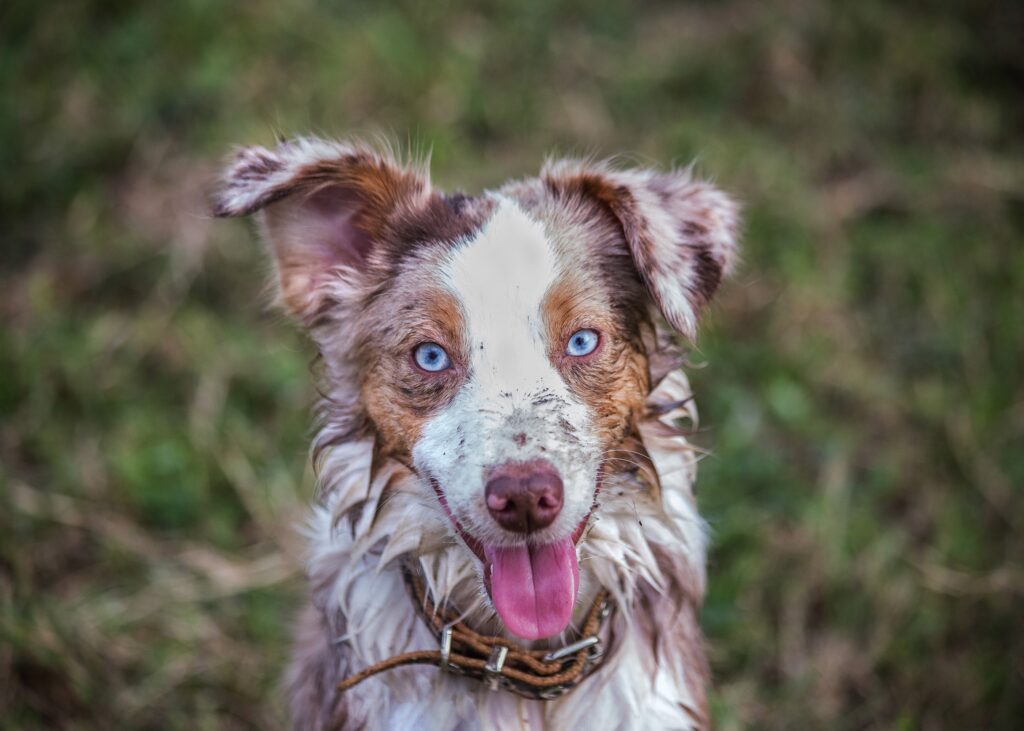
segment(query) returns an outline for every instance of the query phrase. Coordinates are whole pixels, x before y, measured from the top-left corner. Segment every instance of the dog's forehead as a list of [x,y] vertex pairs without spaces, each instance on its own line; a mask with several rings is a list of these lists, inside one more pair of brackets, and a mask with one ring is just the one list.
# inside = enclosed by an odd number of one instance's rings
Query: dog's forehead
[[501,198],[492,216],[478,234],[453,253],[447,269],[449,283],[467,311],[504,319],[514,313],[533,319],[545,294],[557,276],[555,255],[542,224],[527,214],[511,199]]
[[551,386],[556,376],[547,357],[548,348],[544,319],[544,302],[552,285],[559,277],[557,258],[543,224],[524,211],[516,201],[500,197],[493,214],[478,233],[453,251],[444,268],[443,277],[463,312],[465,341],[468,346],[473,377],[480,387],[490,384],[498,393],[533,390]]

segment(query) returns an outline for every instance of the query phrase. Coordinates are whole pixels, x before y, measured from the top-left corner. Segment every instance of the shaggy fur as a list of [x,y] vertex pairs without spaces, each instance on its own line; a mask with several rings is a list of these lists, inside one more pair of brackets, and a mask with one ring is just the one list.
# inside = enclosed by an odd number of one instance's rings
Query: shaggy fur
[[[735,260],[738,213],[729,197],[685,171],[618,170],[607,164],[572,161],[548,162],[539,176],[473,197],[443,194],[432,187],[426,170],[364,146],[304,139],[267,149],[244,148],[226,172],[214,205],[219,216],[242,216],[258,211],[278,270],[280,302],[311,335],[322,357],[319,428],[312,448],[321,491],[308,526],[311,604],[300,619],[288,682],[293,721],[298,729],[401,728],[463,729],[588,728],[706,728],[708,671],[697,618],[704,591],[705,535],[693,498],[696,456],[675,424],[682,418],[697,421],[687,382],[660,318],[689,338],[696,333],[698,316]],[[599,589],[607,589],[617,604],[608,658],[597,672],[571,693],[555,701],[531,701],[429,668],[401,668],[370,679],[342,695],[333,686],[346,675],[393,655],[438,646],[408,599],[399,568],[403,560],[417,564],[434,596],[461,609],[466,622],[483,632],[511,635],[495,608],[490,584],[493,551],[564,543],[574,539],[580,583],[569,626],[560,636],[519,643],[554,648],[569,640]],[[552,524],[526,537],[503,530],[489,514],[482,494],[494,466],[540,460],[558,472],[565,485],[564,505]],[[412,358],[418,344],[442,345],[451,367],[427,373]],[[585,327],[601,335],[594,352],[571,357],[565,347],[572,334]]]

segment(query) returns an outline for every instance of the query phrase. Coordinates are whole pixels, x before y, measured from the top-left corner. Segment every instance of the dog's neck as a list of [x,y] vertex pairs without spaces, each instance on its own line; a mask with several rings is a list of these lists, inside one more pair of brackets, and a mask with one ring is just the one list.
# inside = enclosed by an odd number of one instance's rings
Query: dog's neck
[[[698,718],[704,717],[704,663],[694,620],[704,592],[705,528],[695,509],[692,490],[697,454],[673,423],[683,416],[696,420],[685,375],[676,370],[665,377],[648,398],[649,418],[639,425],[641,439],[657,473],[660,491],[631,472],[609,472],[601,488],[600,505],[579,545],[581,586],[572,625],[577,627],[599,589],[608,591],[618,606],[615,654],[589,683],[623,683],[623,698],[638,704],[651,703],[638,695],[655,691]],[[323,452],[319,461],[323,497],[310,524],[311,554],[309,565],[315,604],[323,613],[333,640],[350,650],[350,672],[405,651],[438,647],[406,596],[400,573],[402,559],[415,560],[435,599],[460,608],[466,623],[481,632],[498,634],[504,631],[483,589],[480,561],[452,534],[450,521],[433,505],[434,493],[408,468],[392,460],[374,467],[372,439],[345,441]],[[376,677],[351,692],[356,703],[417,696],[413,688],[427,670],[412,680],[407,670]],[[664,667],[654,658],[675,652],[679,667]],[[572,705],[586,683],[571,695],[545,705]],[[685,628],[664,627],[680,612],[686,612]],[[557,647],[571,636],[541,642]],[[619,679],[621,673],[645,676]]]

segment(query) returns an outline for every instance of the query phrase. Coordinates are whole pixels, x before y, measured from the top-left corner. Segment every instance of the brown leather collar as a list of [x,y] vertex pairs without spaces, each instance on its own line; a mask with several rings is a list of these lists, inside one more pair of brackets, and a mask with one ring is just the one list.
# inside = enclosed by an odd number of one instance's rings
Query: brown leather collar
[[586,619],[578,641],[552,651],[523,649],[506,638],[478,634],[458,619],[458,613],[451,609],[437,607],[431,599],[422,577],[407,565],[403,571],[411,597],[428,627],[438,635],[440,649],[409,652],[386,659],[346,678],[337,684],[338,691],[345,691],[374,675],[399,666],[415,664],[429,664],[451,673],[472,678],[488,684],[492,690],[502,689],[530,699],[549,700],[560,697],[578,685],[600,665],[612,640],[609,619],[614,607],[605,591],[599,592]]

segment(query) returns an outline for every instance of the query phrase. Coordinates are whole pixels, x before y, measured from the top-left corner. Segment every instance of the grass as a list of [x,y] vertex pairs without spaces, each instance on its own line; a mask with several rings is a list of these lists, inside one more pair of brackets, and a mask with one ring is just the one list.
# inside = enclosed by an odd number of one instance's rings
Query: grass
[[219,160],[236,143],[271,143],[277,133],[388,134],[431,149],[439,184],[475,190],[534,171],[547,152],[628,153],[639,162],[690,163],[746,201],[745,263],[707,320],[692,374],[702,412],[701,442],[715,453],[702,464],[698,499],[715,532],[705,624],[716,682],[713,706],[721,729],[1012,729],[1024,718],[1024,147],[1023,11],[1015,3],[815,3],[808,0],[618,4],[607,1],[352,3],[330,9],[309,2],[37,3],[14,0],[0,8],[0,534],[0,728],[279,728],[286,722],[278,686],[293,614],[303,595],[292,528],[313,491],[307,461],[310,347],[280,316],[262,307],[267,265],[244,225],[210,220],[204,198]]

